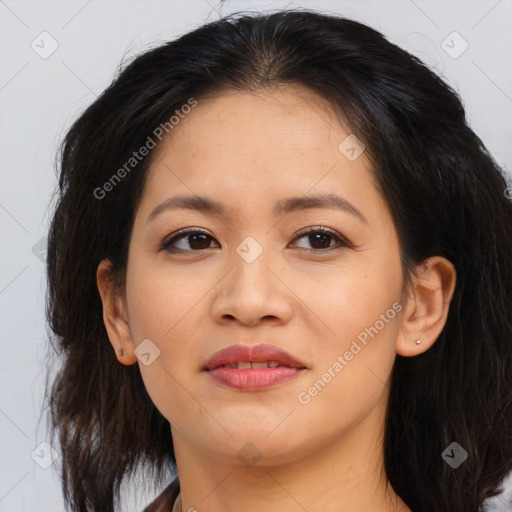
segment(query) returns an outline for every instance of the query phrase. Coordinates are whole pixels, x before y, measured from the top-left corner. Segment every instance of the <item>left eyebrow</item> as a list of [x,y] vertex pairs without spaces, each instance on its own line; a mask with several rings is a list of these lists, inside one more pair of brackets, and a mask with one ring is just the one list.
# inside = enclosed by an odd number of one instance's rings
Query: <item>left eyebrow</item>
[[[320,194],[312,196],[301,196],[286,198],[278,201],[273,207],[272,212],[276,217],[291,212],[317,208],[325,208],[338,209],[349,213],[355,216],[367,225],[369,223],[360,210],[345,199],[335,194]],[[147,223],[164,211],[177,208],[192,209],[203,212],[226,216],[226,209],[224,204],[204,196],[195,196],[180,195],[169,198],[158,205],[152,210],[147,219]]]
[[281,200],[276,203],[272,210],[275,216],[306,209],[321,208],[339,209],[347,212],[357,217],[362,221],[368,225],[368,221],[361,211],[344,198],[334,194],[320,194],[313,196],[308,196],[292,197]]

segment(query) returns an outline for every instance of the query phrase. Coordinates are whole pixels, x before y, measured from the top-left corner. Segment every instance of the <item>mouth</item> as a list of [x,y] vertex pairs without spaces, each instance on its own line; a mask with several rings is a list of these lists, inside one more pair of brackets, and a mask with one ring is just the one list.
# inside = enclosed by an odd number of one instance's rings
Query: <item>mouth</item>
[[254,391],[268,388],[294,378],[308,370],[307,366],[293,357],[288,353],[272,345],[258,345],[254,346],[234,345],[218,352],[212,356],[203,369],[217,382],[228,387],[248,391]]
[[237,361],[239,362],[225,364],[213,369],[222,368],[252,369],[251,368],[255,369],[268,368],[285,367],[290,368],[292,367],[281,363],[277,361]]
[[217,352],[207,361],[204,370],[214,370],[221,367],[230,368],[246,369],[255,368],[265,368],[286,367],[291,368],[306,369],[306,365],[292,356],[287,352],[273,345],[265,345],[261,344],[252,346],[242,345],[233,345]]

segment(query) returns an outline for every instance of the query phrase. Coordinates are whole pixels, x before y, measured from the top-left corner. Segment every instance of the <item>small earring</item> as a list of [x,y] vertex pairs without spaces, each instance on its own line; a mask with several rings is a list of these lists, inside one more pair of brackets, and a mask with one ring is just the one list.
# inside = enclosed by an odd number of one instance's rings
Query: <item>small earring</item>
[[127,354],[123,351],[125,350],[121,349],[118,351],[118,355],[121,357],[125,357]]
[[418,338],[416,341],[416,345],[417,343],[419,345],[421,342],[420,338],[419,340]]

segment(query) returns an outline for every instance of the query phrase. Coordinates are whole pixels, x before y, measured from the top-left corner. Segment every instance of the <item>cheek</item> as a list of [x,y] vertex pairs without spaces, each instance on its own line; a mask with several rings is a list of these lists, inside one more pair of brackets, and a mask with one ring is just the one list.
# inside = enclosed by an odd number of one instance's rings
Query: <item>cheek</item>
[[132,274],[132,280],[127,282],[128,309],[130,316],[130,329],[135,346],[148,339],[158,348],[158,355],[149,365],[145,365],[142,358],[137,362],[147,392],[155,406],[168,421],[174,422],[173,413],[186,406],[190,409],[190,404],[186,404],[187,396],[180,383],[185,381],[182,375],[184,364],[190,357],[191,344],[187,342],[189,338],[184,332],[184,328],[187,324],[187,314],[190,310],[189,299],[186,292],[182,293],[175,291],[181,289],[174,279],[167,279],[161,275],[152,275],[149,271]]
[[317,336],[316,363],[307,381],[296,396],[297,412],[309,428],[317,428],[316,418],[324,418],[328,415],[330,427],[326,428],[334,434],[340,429],[347,429],[363,420],[382,399],[387,390],[386,383],[392,369],[395,356],[395,343],[402,307],[398,300],[400,296],[400,281],[391,279],[383,273],[374,273],[367,267],[359,273],[354,268],[350,274],[330,283],[319,296],[319,300],[310,306],[329,328],[329,335],[323,339]]
[[400,300],[402,283],[400,261],[398,256],[390,252],[386,254],[380,253],[377,258],[377,251],[369,251],[365,253],[353,254],[347,263],[334,268],[323,275],[299,279],[293,289],[300,298],[304,297],[304,304],[314,315],[308,314],[314,321],[317,334],[326,333],[317,339],[324,340],[322,350],[317,352],[320,356],[325,354],[332,358],[332,353],[347,350],[352,340],[362,333],[364,338],[365,330],[377,324],[377,328],[387,335],[391,324],[396,324],[395,318],[399,305],[393,308],[393,304]]
[[159,345],[161,349],[165,349],[165,341],[187,324],[187,316],[201,296],[198,292],[198,287],[192,284],[195,278],[179,270],[171,273],[164,263],[156,265],[149,261],[138,261],[134,259],[133,265],[128,267],[127,287],[128,309],[130,316],[130,327],[136,344],[146,337],[153,340]]
[[204,322],[204,316],[199,313],[201,306],[200,301],[210,287],[202,286],[199,281],[204,281],[197,274],[179,270],[169,271],[169,266],[164,263],[156,264],[143,257],[134,256],[129,262],[127,273],[126,291],[131,334],[136,347],[144,340],[149,339],[158,349],[159,353],[154,362],[147,366],[140,361],[138,363],[145,386],[157,408],[168,418],[170,397],[181,397],[183,390],[179,383],[185,382],[189,373],[197,366],[198,341],[197,327],[199,322]]
[[[311,298],[310,307],[323,322],[318,324],[327,335],[323,337],[316,336],[317,343],[315,368],[297,401],[313,415],[322,415],[329,409],[335,423],[340,424],[357,420],[365,416],[382,397],[395,357],[395,341],[400,323],[400,311],[404,308],[400,302],[402,282],[399,254],[391,251],[369,251],[364,254],[359,253],[352,264],[329,274],[330,277],[312,287],[311,282],[304,281],[303,295]],[[312,296],[311,289],[316,291]]]

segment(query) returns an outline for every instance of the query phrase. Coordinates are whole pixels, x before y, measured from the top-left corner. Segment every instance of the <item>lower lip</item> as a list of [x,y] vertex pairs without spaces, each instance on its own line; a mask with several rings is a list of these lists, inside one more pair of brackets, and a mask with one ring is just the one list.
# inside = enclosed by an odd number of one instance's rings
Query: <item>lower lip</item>
[[214,379],[229,387],[248,391],[265,389],[294,378],[300,375],[305,370],[301,369],[286,367],[276,367],[274,368],[248,369],[224,368],[219,368],[208,371],[209,375]]

